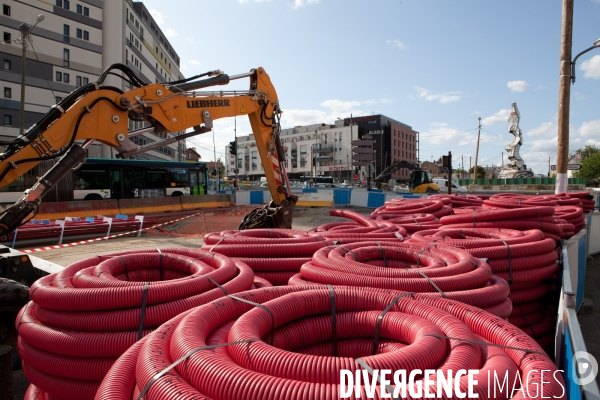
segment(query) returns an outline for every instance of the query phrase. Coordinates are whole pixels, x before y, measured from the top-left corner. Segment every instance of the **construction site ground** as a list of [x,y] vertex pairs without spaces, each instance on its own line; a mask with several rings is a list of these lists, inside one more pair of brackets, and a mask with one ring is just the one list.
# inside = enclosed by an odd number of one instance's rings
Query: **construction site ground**
[[[252,208],[248,207],[244,209],[236,208],[206,212],[196,217],[189,218],[163,227],[159,230],[153,230],[139,237],[123,237],[87,244],[39,252],[34,255],[45,260],[64,266],[89,257],[121,251],[148,248],[158,248],[177,247],[198,248],[203,245],[202,237],[206,232],[230,229],[236,229],[244,214]],[[585,295],[595,306],[582,307],[579,314],[579,320],[588,350],[596,359],[600,361],[600,293],[597,289],[600,284],[600,255],[596,255],[587,265]],[[306,230],[330,222],[342,220],[329,215],[329,208],[297,208],[294,213],[293,222],[293,229]],[[21,370],[13,372],[15,399],[22,399],[29,383]],[[367,215],[371,213],[372,209],[357,207],[348,207],[347,209]]]

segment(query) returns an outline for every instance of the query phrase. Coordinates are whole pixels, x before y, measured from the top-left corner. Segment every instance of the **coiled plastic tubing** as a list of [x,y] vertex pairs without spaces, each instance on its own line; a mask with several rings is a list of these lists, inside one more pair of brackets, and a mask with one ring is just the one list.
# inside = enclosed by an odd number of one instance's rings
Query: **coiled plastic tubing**
[[316,250],[335,243],[331,240],[326,240],[320,235],[309,235],[304,231],[288,229],[253,229],[251,230],[214,232],[205,235],[202,250],[213,251],[236,259],[246,264],[254,271],[255,275],[275,285],[286,285],[290,277],[298,273],[301,266],[310,259]]
[[21,310],[16,320],[19,337],[19,352],[22,358],[25,375],[34,386],[29,390],[56,399],[92,399],[101,381],[116,359],[132,345],[166,321],[192,308],[222,297],[224,293],[220,286],[231,294],[253,288],[253,273],[247,265],[219,254],[199,250],[177,249],[154,249],[129,251],[94,257],[72,264],[60,272],[39,279],[30,288],[31,301]]
[[300,273],[290,279],[289,285],[328,284],[411,291],[422,293],[426,296],[443,297],[464,302],[470,305],[486,309],[503,318],[510,316],[512,306],[509,297],[509,286],[507,282],[493,274],[487,263],[473,256],[465,250],[441,244],[374,242],[360,242],[334,247],[330,246],[317,251],[310,262],[301,267]]
[[[549,376],[558,370],[535,342],[521,331],[504,320],[479,309],[453,300],[400,291],[334,286],[289,286],[253,290],[222,298],[188,311],[164,324],[121,356],[104,379],[96,395],[96,399],[269,399],[340,399],[340,370],[349,370],[353,373],[367,365],[374,369],[405,370],[439,369],[445,373],[462,369],[477,369],[475,391],[482,398],[488,398],[487,373],[493,371],[513,382],[517,374],[522,378],[524,391],[517,391],[514,399],[523,399],[528,388],[532,394],[541,385],[542,375],[531,371],[549,370]],[[556,373],[556,378],[544,383],[544,395],[565,398],[562,376]],[[367,398],[364,386],[360,386],[361,399]],[[503,394],[496,393],[496,398],[507,398],[506,387]],[[461,378],[460,387],[465,390],[467,382]],[[374,397],[379,399],[380,391],[378,386]]]

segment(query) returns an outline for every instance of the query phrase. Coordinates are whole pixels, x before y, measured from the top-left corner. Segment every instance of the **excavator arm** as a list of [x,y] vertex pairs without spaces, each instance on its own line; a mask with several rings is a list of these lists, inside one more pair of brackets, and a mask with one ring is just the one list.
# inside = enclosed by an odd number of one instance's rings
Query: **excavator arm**
[[[79,88],[54,107],[35,125],[13,142],[0,144],[6,146],[5,152],[0,155],[0,187],[7,185],[44,160],[61,158],[32,188],[26,190],[20,200],[0,214],[0,235],[8,234],[37,212],[42,197],[71,169],[77,168],[85,159],[86,149],[94,140],[115,148],[118,158],[127,158],[180,140],[211,131],[215,119],[243,115],[248,115],[273,201],[264,209],[253,213],[241,228],[260,227],[291,227],[291,217],[297,198],[292,195],[284,165],[285,155],[279,137],[281,112],[276,92],[267,73],[261,66],[247,73],[230,76],[215,70],[196,77],[211,76],[200,80],[184,80],[167,84],[146,84],[125,65],[115,64],[106,70],[97,82]],[[166,133],[187,131],[190,127],[192,131],[176,135],[148,146],[138,147],[130,138],[146,132]],[[208,87],[228,84],[231,80],[249,78],[250,84],[248,91],[197,91]],[[125,92],[102,84],[110,73],[131,82],[133,89]],[[128,119],[145,122],[150,126],[136,131],[128,132]],[[113,72],[119,70],[123,75]]]

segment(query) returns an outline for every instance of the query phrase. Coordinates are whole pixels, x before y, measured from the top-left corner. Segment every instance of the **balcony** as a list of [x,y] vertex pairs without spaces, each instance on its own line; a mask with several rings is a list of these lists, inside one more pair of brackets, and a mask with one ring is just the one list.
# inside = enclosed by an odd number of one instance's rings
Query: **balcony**
[[333,160],[333,156],[331,155],[329,156],[316,156],[315,159],[318,162],[331,161]]
[[314,148],[314,152],[317,153],[330,153],[334,151],[334,147],[332,146],[324,146],[324,147],[317,148],[319,147]]

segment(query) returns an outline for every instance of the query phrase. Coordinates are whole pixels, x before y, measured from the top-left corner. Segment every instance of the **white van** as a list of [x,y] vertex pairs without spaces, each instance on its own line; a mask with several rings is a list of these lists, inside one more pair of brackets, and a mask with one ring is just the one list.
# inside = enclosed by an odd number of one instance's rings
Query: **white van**
[[[440,179],[434,177],[433,182],[438,185],[440,189],[440,193],[447,193],[448,189],[448,181],[447,179],[439,178]],[[455,193],[467,192],[467,189],[453,182],[452,183],[452,192]]]

